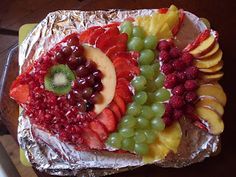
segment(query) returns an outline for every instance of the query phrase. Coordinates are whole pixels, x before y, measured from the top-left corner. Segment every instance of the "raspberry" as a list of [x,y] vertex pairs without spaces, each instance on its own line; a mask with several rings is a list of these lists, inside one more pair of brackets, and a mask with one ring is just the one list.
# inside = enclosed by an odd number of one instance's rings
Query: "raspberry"
[[192,66],[188,67],[185,71],[185,73],[188,79],[196,79],[198,76],[198,68],[194,66]]
[[158,48],[160,51],[163,50],[169,51],[171,46],[170,42],[166,41],[167,40],[163,40],[159,42],[158,47]]
[[173,122],[170,117],[166,116],[165,116],[162,118],[165,124],[165,126],[170,126],[172,123]]
[[161,50],[159,54],[159,58],[162,62],[163,60],[163,63],[167,63],[170,59],[169,53],[167,51],[163,50],[162,51]]
[[184,84],[185,89],[189,91],[193,91],[193,90],[197,89],[198,86],[197,81],[193,80],[187,80]]
[[178,79],[178,81],[183,82],[185,82],[187,78],[185,73],[183,72],[176,72],[176,75]]
[[166,75],[167,75],[173,72],[174,69],[173,68],[171,64],[167,63],[165,65],[164,63],[161,67],[162,72]]
[[181,71],[185,69],[185,67],[186,67],[184,62],[180,59],[176,59],[172,64],[173,68],[178,71]]
[[198,97],[196,93],[192,91],[188,92],[185,96],[185,98],[186,102],[191,103],[192,103],[197,100]]
[[179,95],[180,96],[184,94],[185,90],[184,86],[183,85],[179,85],[175,87],[174,87],[171,92],[172,92],[173,95]]
[[174,120],[179,120],[183,115],[183,111],[179,109],[175,109],[173,115]]
[[173,109],[171,105],[169,104],[171,103],[166,103],[165,106],[165,111],[164,116],[169,116],[170,118],[173,112]]
[[183,98],[180,96],[175,95],[170,98],[170,103],[173,108],[178,109],[184,106],[185,103]]
[[190,104],[186,104],[184,108],[185,113],[188,114],[192,114],[194,111],[194,106]]
[[169,53],[172,58],[176,58],[180,57],[181,53],[181,51],[176,47],[172,47],[174,48],[171,48]]
[[189,66],[191,65],[193,60],[193,56],[189,53],[186,52],[182,54],[182,57],[181,57],[184,63]]
[[167,75],[164,82],[164,86],[167,88],[172,88],[177,85],[178,81],[178,80],[175,74],[171,74]]

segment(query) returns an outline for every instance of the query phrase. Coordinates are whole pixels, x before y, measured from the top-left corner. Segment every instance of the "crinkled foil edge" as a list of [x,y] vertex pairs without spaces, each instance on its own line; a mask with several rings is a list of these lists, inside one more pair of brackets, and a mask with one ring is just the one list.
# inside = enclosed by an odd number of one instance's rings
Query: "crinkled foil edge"
[[[144,165],[140,157],[130,154],[118,155],[114,153],[102,152],[79,152],[69,145],[58,140],[56,136],[53,136],[41,130],[37,126],[31,124],[28,118],[23,116],[22,112],[19,117],[18,136],[18,140],[21,147],[25,152],[27,158],[38,170],[47,172],[52,175],[69,176],[73,175],[82,176],[102,176],[125,171]],[[102,11],[69,11],[62,10],[50,13],[48,15],[44,20],[40,22],[24,41],[20,47],[19,56],[19,66],[22,71],[41,55],[46,52],[67,35],[76,32],[80,32],[91,26],[107,24],[111,22],[120,21],[128,17],[136,17],[140,15],[150,15],[155,9],[130,10],[130,11],[117,10],[113,9],[112,10]],[[199,162],[217,151],[219,144],[219,136],[214,136],[204,132],[196,128],[187,120],[183,120],[180,122],[183,134],[179,149],[176,154],[171,153],[163,160],[155,162],[156,165],[164,167],[173,167],[178,168],[189,165],[193,163]],[[185,13],[196,23],[200,30],[205,30],[205,25],[196,16],[188,12]]]

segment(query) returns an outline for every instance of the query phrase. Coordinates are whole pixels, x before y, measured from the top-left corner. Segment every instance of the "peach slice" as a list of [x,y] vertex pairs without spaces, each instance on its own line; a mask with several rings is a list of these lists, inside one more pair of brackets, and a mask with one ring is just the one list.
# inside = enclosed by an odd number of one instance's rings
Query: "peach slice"
[[215,81],[217,81],[221,79],[223,77],[224,73],[220,71],[217,72],[209,74],[202,74],[200,77],[204,83]]
[[221,116],[223,116],[224,112],[224,108],[223,107],[215,98],[207,97],[203,97],[197,102],[196,106],[199,107],[205,107],[210,109],[216,112]]
[[201,97],[212,97],[216,99],[221,105],[225,106],[227,98],[226,99],[226,95],[224,91],[221,87],[218,86],[218,84],[203,84],[202,86],[201,84],[197,91],[198,96]]
[[219,43],[215,43],[214,48],[213,46],[212,50],[209,51],[209,52],[202,56],[196,58],[201,59],[202,59],[210,56],[214,54],[218,51],[219,47]]
[[201,69],[204,68],[208,68],[212,67],[216,65],[221,61],[223,52],[220,49],[213,55],[200,60],[195,60],[194,62],[196,66],[197,67]]
[[195,112],[198,117],[199,117],[201,121],[202,119],[202,123],[204,123],[208,129],[209,133],[216,135],[217,135],[223,132],[224,128],[224,124],[220,116],[214,111],[210,109],[203,107],[196,107]]
[[191,54],[195,57],[197,58],[202,56],[206,54],[213,49],[213,48],[215,44],[216,40],[214,36],[210,35],[208,38],[200,43],[199,46],[194,49],[190,51],[190,55]]
[[223,61],[221,60],[218,64],[214,66],[209,68],[205,68],[204,70],[204,68],[200,69],[199,70],[206,73],[213,73],[218,71],[222,69],[223,67]]

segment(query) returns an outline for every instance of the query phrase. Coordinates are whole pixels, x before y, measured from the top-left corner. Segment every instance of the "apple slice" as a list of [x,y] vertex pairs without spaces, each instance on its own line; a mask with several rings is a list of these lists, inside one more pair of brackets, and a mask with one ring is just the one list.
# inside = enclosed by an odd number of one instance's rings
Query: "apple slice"
[[203,97],[197,102],[196,106],[199,107],[205,107],[210,109],[216,112],[221,116],[223,116],[224,112],[224,108],[223,107],[215,98],[207,97]]
[[221,61],[223,52],[220,50],[218,50],[215,54],[209,57],[207,57],[203,59],[194,61],[194,62],[196,66],[197,67],[201,69],[204,68],[208,68],[212,67],[216,65]]
[[212,97],[216,99],[221,105],[225,106],[227,98],[226,99],[226,95],[221,87],[218,86],[218,84],[203,84],[202,86],[201,84],[197,91],[198,96],[201,97]]
[[214,46],[209,52],[202,56],[196,58],[201,59],[202,59],[210,56],[216,53],[219,49],[219,44],[217,41]]
[[209,68],[206,68],[204,69],[205,68],[199,69],[201,72],[209,73],[213,73],[218,71],[222,69],[223,67],[223,61],[221,60],[218,64],[214,66]]
[[214,111],[210,109],[203,107],[196,107],[195,112],[198,117],[199,115],[200,120],[202,120],[202,124],[203,122],[206,126],[209,132],[210,133],[216,135],[217,135],[223,132],[224,128],[224,124],[220,116]]
[[199,46],[194,49],[190,51],[190,55],[191,54],[195,57],[197,58],[202,56],[206,54],[213,49],[213,48],[215,44],[216,40],[214,36],[210,35],[210,36],[199,44]]
[[97,104],[95,104],[95,108],[94,111],[98,114],[111,102],[115,94],[116,82],[116,74],[114,66],[110,59],[99,49],[84,45],[84,54],[86,58],[93,61],[97,64],[97,68],[103,73],[103,77],[101,81],[104,87],[102,91],[100,92],[103,98],[103,100],[101,103]]
[[213,81],[217,81],[223,77],[224,73],[220,71],[217,71],[219,72],[208,74],[201,74],[200,77],[201,78],[203,82],[207,83],[208,81],[208,83]]

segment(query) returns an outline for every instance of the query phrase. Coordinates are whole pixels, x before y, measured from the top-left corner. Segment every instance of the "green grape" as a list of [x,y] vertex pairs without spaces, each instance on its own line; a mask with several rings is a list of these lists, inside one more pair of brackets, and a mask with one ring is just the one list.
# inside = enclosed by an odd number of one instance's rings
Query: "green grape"
[[157,137],[156,133],[154,132],[156,131],[150,130],[146,130],[144,131],[146,138],[146,143],[151,144],[155,142]]
[[145,86],[147,82],[145,77],[143,76],[137,76],[132,80],[132,84],[136,91],[139,91],[144,90]]
[[154,62],[156,63],[152,64],[152,67],[154,71],[154,77],[157,77],[160,73],[160,66],[159,62]]
[[125,33],[129,36],[131,36],[133,28],[133,26],[132,22],[128,21],[124,21],[121,25],[121,27],[120,31],[123,33]]
[[136,143],[142,143],[146,141],[146,136],[144,132],[145,131],[140,131],[140,130],[136,132],[135,133],[134,139]]
[[137,121],[136,118],[132,117],[134,116],[127,115],[125,116],[124,116],[121,122],[121,127],[129,128],[133,128],[136,124]]
[[119,130],[119,132],[123,137],[128,138],[133,136],[134,134],[134,130],[131,128],[123,128]]
[[154,93],[150,92],[147,92],[148,96],[148,98],[145,104],[149,105],[155,102],[155,98]]
[[138,26],[134,26],[133,29],[133,34],[132,32],[133,36],[141,38],[144,38],[145,35],[144,32],[142,28]]
[[157,89],[156,85],[154,81],[149,80],[146,85],[145,91],[149,92],[153,92],[157,90]]
[[165,111],[165,107],[163,103],[153,103],[151,108],[155,115],[157,117],[161,118],[163,115]]
[[155,49],[157,45],[157,37],[155,36],[147,36],[144,40],[144,45],[146,49]]
[[145,129],[146,129],[150,127],[150,123],[149,120],[148,120],[143,117],[138,117],[137,120],[137,124],[138,128]]
[[134,102],[128,105],[127,113],[130,115],[134,116],[138,116],[141,112],[141,106],[138,104]]
[[134,151],[138,154],[141,155],[146,155],[148,153],[149,149],[148,145],[143,143],[135,143]]
[[164,75],[160,73],[156,78],[154,82],[155,82],[157,88],[159,88],[163,87],[164,79]]
[[124,138],[122,142],[122,149],[128,151],[132,152],[134,149],[134,147],[135,143],[133,138]]
[[111,146],[116,148],[120,148],[121,147],[121,143],[123,138],[122,137],[119,133],[112,133],[109,137],[107,141],[107,144]]
[[140,56],[138,60],[139,64],[142,65],[148,65],[152,63],[154,59],[154,52],[152,50],[148,49],[145,49],[140,52]]
[[165,125],[162,119],[158,117],[156,118],[154,118],[151,122],[152,128],[157,131],[161,131],[164,130],[165,126]]
[[146,79],[151,80],[153,79],[154,75],[154,70],[152,66],[148,65],[143,65],[140,67],[141,73]]
[[159,102],[168,100],[170,97],[170,93],[167,89],[161,88],[159,89],[154,93],[155,99],[155,100]]
[[140,116],[145,118],[146,119],[150,120],[151,119],[155,116],[155,115],[151,107],[149,106],[143,106],[141,112]]
[[141,91],[137,93],[134,98],[135,102],[136,102],[141,105],[142,105],[147,101],[147,97],[148,97],[146,92],[142,91]]
[[141,38],[137,37],[133,37],[129,40],[128,45],[128,50],[131,51],[140,51],[143,49],[144,43],[143,45],[143,40]]

